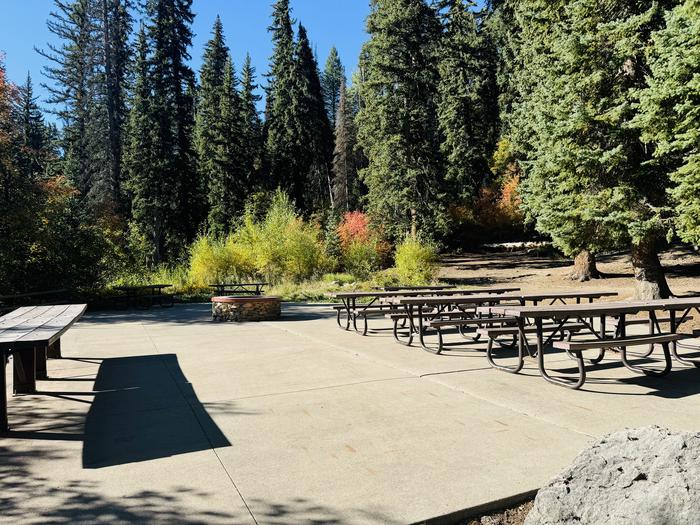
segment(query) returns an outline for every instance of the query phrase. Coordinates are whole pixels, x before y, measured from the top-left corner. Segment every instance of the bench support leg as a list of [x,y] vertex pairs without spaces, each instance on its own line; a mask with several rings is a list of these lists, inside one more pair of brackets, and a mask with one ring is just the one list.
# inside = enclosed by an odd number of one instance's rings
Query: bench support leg
[[547,381],[556,385],[578,390],[585,383],[586,377],[585,365],[581,352],[573,352],[573,357],[577,363],[578,369],[578,378],[568,379],[555,377],[548,374],[545,366],[542,324],[542,319],[538,317],[535,321],[537,332],[537,358],[539,371],[542,377]]
[[13,390],[15,394],[36,393],[36,353],[34,348],[26,348],[14,352]]
[[38,346],[34,348],[35,352],[36,366],[36,379],[43,380],[48,379],[47,364],[47,358],[48,348],[45,346]]
[[51,358],[58,359],[62,358],[61,349],[61,344],[60,339],[49,346],[47,352],[47,357]]
[[0,434],[5,433],[9,431],[7,404],[7,395],[6,372],[7,357],[4,350],[0,348],[0,427]]

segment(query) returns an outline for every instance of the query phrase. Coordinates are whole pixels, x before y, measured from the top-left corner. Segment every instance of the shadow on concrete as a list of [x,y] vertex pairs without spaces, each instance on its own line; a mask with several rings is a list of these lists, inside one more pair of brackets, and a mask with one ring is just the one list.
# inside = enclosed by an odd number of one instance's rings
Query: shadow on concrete
[[104,359],[100,367],[94,384],[95,396],[85,420],[83,455],[83,467],[95,468],[149,460],[213,448],[230,446],[229,442],[202,405],[181,370],[174,354],[166,354]]

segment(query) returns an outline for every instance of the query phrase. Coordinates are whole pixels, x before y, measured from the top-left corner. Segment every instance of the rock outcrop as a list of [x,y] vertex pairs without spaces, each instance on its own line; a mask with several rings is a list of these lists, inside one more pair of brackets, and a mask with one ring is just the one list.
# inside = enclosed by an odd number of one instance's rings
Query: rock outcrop
[[594,445],[579,454],[572,465],[538,492],[533,508],[525,521],[525,525],[696,525],[700,524],[700,433],[674,433],[668,430],[653,426],[626,430],[607,435]]

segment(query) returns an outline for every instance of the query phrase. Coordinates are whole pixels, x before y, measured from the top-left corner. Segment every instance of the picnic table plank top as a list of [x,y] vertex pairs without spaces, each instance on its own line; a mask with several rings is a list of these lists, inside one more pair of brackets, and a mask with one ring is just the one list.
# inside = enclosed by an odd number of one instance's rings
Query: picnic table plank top
[[690,308],[700,308],[700,297],[689,297],[685,298],[673,298],[641,301],[635,300],[559,305],[529,306],[505,305],[481,308],[481,311],[513,316],[534,318],[539,317],[561,317],[573,314],[585,317],[589,314],[593,316],[607,315],[630,314],[659,310],[684,310]]
[[19,298],[40,296],[53,295],[61,294],[66,293],[70,290],[66,289],[55,289],[53,290],[47,290],[21,293],[17,294],[10,294],[0,295],[0,300],[3,300]]
[[[500,302],[506,300],[531,301],[537,301],[551,299],[584,298],[598,298],[606,296],[615,296],[618,292],[602,291],[565,291],[561,292],[539,293],[540,294],[528,293],[524,294],[518,293],[507,293],[495,295],[481,295],[459,296],[442,297],[408,298],[398,299],[396,302],[400,304],[444,304],[448,303],[453,304],[481,304],[494,301]],[[536,307],[531,308],[545,308],[544,306]],[[513,307],[520,305],[511,305]]]
[[344,298],[359,298],[374,297],[378,298],[404,296],[410,297],[423,296],[441,296],[452,295],[459,296],[476,294],[501,293],[510,292],[520,290],[516,287],[490,287],[488,288],[460,289],[435,289],[409,290],[373,291],[335,292],[327,294],[331,297],[343,299]]
[[639,301],[610,301],[610,302],[567,304],[536,306],[505,305],[489,307],[489,312],[518,317],[536,318],[576,316],[583,317],[607,315],[634,314],[644,311],[664,310],[665,304],[661,302]]
[[149,284],[145,285],[126,285],[114,287],[114,289],[124,291],[128,291],[150,289],[161,289],[174,286],[171,284]]
[[455,289],[457,285],[437,285],[433,286],[429,285],[418,286],[408,285],[403,286],[383,286],[375,287],[376,290],[383,291],[398,291],[403,290],[407,291],[418,290],[444,290]]
[[249,283],[225,283],[211,284],[208,286],[213,287],[218,287],[239,286],[262,286],[270,284],[266,282],[251,282]]
[[4,316],[0,317],[0,345],[7,346],[42,343],[50,344],[57,340],[68,328],[82,316],[86,309],[87,304],[73,304],[71,305],[54,305],[25,307],[16,309]]

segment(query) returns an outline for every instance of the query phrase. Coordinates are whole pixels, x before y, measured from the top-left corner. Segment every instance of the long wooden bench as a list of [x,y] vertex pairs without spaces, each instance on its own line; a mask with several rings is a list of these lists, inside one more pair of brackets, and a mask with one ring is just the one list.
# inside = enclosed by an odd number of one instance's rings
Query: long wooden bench
[[[637,335],[618,337],[611,339],[590,339],[584,340],[554,341],[553,347],[574,355],[579,367],[579,378],[568,386],[575,389],[580,388],[585,383],[586,375],[583,363],[582,353],[591,350],[603,351],[609,348],[619,349],[621,361],[625,367],[635,372],[650,376],[659,377],[667,375],[671,370],[672,366],[671,353],[668,344],[694,336],[689,334],[669,333],[662,333],[650,335]],[[647,345],[662,345],[664,360],[664,367],[659,370],[633,364],[629,361],[627,354],[627,347],[642,346]]]

